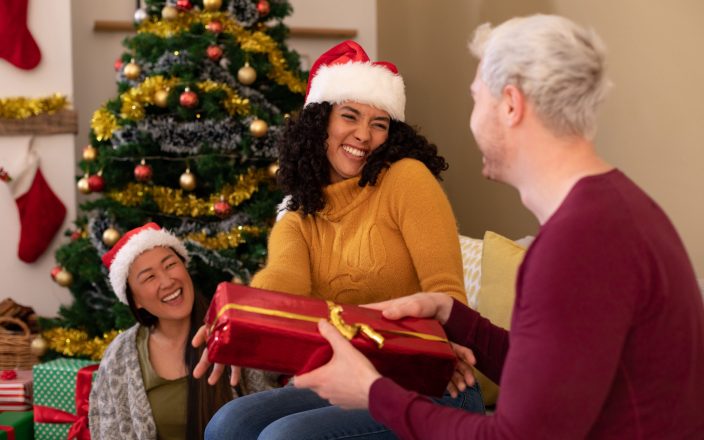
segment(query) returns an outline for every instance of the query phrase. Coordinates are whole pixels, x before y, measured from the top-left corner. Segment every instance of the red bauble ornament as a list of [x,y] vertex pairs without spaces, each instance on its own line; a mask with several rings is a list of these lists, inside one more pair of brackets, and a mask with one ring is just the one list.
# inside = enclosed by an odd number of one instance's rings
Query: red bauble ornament
[[223,26],[221,22],[217,20],[213,20],[206,25],[206,29],[211,32],[217,34],[222,32],[223,28]]
[[[75,241],[81,238],[82,236],[82,231],[80,230],[76,230],[71,233],[70,238],[73,241]],[[52,272],[53,274],[53,271]]]
[[217,61],[222,57],[223,53],[223,51],[221,47],[216,45],[212,45],[207,48],[206,53],[208,58],[213,61]]
[[50,273],[53,280],[55,280],[58,273],[62,270],[61,266],[55,266],[51,271]]
[[91,192],[103,192],[105,185],[105,181],[102,176],[102,172],[99,172],[98,174],[90,176],[88,179],[88,185]]
[[123,62],[121,58],[117,58],[114,63],[114,67],[115,71],[119,71],[121,70],[123,66]]
[[213,206],[214,211],[217,216],[221,218],[225,218],[229,216],[231,212],[231,208],[230,204],[226,202],[224,196],[221,196],[220,201],[216,202]]
[[187,108],[192,108],[198,105],[199,100],[197,94],[186,87],[184,91],[180,94],[179,101],[180,105]]
[[191,4],[190,0],[177,0],[176,7],[183,10],[188,10],[192,9],[193,5]]
[[142,159],[141,163],[135,167],[134,172],[135,179],[141,182],[146,182],[152,179],[153,172],[152,167],[146,163],[144,159]]
[[270,5],[268,1],[266,0],[260,0],[257,4],[257,10],[260,16],[265,17],[263,16],[267,16],[270,12]]

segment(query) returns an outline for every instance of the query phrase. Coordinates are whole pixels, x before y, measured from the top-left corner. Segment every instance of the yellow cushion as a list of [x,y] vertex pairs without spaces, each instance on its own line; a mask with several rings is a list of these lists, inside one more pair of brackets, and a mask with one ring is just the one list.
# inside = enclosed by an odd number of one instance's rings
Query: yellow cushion
[[[526,251],[524,247],[494,232],[488,231],[484,234],[481,268],[481,283],[478,298],[477,311],[494,324],[503,328],[509,329],[514,301],[517,272]],[[490,405],[495,404],[498,396],[498,386],[477,370],[476,377],[482,390],[485,404]]]

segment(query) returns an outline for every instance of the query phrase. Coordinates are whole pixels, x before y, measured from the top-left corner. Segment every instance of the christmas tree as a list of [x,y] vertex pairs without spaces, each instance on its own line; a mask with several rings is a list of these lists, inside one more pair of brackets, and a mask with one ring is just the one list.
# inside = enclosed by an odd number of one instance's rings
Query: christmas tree
[[50,348],[67,356],[99,357],[111,332],[131,326],[134,322],[129,310],[116,299],[99,258],[127,231],[152,220],[183,238],[191,256],[190,270],[196,286],[208,297],[220,281],[246,282],[265,260],[267,236],[282,196],[276,187],[276,142],[287,115],[302,105],[306,79],[300,70],[298,55],[284,45],[288,30],[281,20],[292,11],[286,0],[148,0],[135,14],[136,35],[124,40],[125,53],[115,62],[119,95],[97,110],[92,117],[90,143],[83,151],[78,189],[84,193],[96,193],[81,208],[75,231],[66,231],[70,239],[55,253],[58,265],[51,274],[56,281],[70,289],[75,301],[60,309],[58,318],[43,322]]

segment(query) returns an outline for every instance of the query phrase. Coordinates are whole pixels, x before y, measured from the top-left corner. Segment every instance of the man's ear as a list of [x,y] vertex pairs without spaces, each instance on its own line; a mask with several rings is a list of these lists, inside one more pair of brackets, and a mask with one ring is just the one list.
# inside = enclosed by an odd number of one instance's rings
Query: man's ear
[[508,85],[504,87],[502,94],[502,115],[505,119],[506,124],[511,127],[518,125],[522,121],[525,110],[525,96],[515,85]]

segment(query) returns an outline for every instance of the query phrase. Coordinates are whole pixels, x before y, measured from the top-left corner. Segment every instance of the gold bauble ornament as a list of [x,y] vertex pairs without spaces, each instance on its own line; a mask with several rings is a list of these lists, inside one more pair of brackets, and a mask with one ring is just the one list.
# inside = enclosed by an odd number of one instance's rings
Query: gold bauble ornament
[[88,145],[83,149],[82,156],[85,161],[93,161],[97,158],[97,154],[98,154],[96,147],[95,149],[92,145]]
[[234,275],[231,281],[232,283],[237,284],[244,284],[244,282],[242,278],[238,275]]
[[276,176],[278,169],[279,171],[279,166],[277,163],[273,163],[268,166],[267,171],[269,175],[269,176],[274,177]]
[[222,5],[222,0],[203,0],[203,5],[206,11],[212,12],[220,10],[220,9]]
[[64,269],[61,269],[56,275],[55,280],[60,286],[64,287],[68,287],[72,284],[73,280],[73,277],[71,273]]
[[83,194],[90,194],[91,190],[90,191],[89,176],[87,173],[85,176],[80,179],[77,183],[77,187],[79,191]]
[[175,20],[178,16],[178,11],[176,7],[169,5],[165,5],[161,12],[162,19],[169,21]]
[[30,352],[34,355],[38,357],[42,357],[47,351],[48,347],[48,343],[45,339],[40,336],[38,336],[31,340],[30,347]]
[[141,67],[136,63],[134,59],[133,59],[124,67],[123,72],[126,77],[131,80],[135,80],[140,77],[141,71]]
[[245,63],[245,65],[239,69],[237,73],[237,77],[238,81],[244,85],[250,85],[254,83],[257,78],[257,74],[256,70],[249,65],[249,63]]
[[119,241],[121,234],[114,228],[110,227],[103,232],[102,237],[103,242],[106,246],[111,247],[115,245]]
[[157,90],[154,94],[154,102],[158,107],[165,108],[169,105],[168,104],[169,91],[165,89],[159,89],[161,90]]
[[265,136],[268,130],[268,124],[263,120],[259,119],[255,119],[249,126],[250,132],[254,137],[259,138]]
[[180,176],[179,183],[181,188],[186,191],[193,191],[196,187],[196,179],[195,175],[191,173],[190,168],[187,168],[185,172]]

